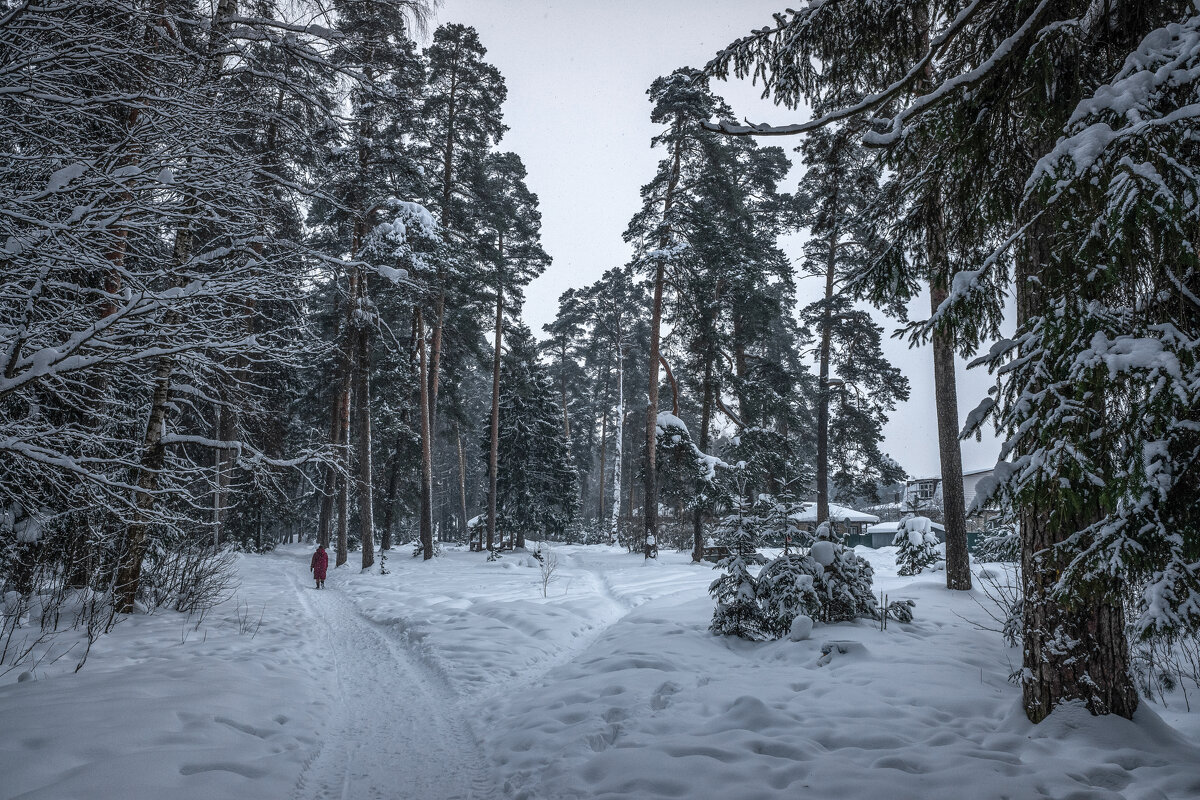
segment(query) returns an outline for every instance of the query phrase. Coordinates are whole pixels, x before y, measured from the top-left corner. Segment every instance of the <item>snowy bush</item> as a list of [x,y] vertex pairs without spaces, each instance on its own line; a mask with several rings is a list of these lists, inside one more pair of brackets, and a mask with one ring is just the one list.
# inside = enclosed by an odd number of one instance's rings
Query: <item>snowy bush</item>
[[814,619],[819,618],[823,602],[816,588],[824,583],[824,568],[807,555],[789,554],[778,557],[763,568],[757,579],[757,594],[765,628],[772,638],[779,638],[788,634],[795,619],[801,615]]
[[[833,534],[827,523],[817,529],[817,537],[808,554],[781,555],[763,568],[757,579],[757,596],[764,629],[773,639],[789,635],[794,621],[801,616],[825,623],[848,621],[862,617],[878,618],[880,612],[873,588],[873,570],[868,562],[843,545],[830,539]],[[898,620],[906,623],[912,619],[911,605],[896,611],[902,615],[907,610],[907,618]]]
[[823,580],[818,589],[822,596],[822,607],[819,620],[827,623],[848,621],[861,617],[878,618],[879,610],[873,587],[873,568],[866,560],[858,556],[849,548],[833,542],[833,562],[824,569]]
[[939,560],[937,549],[939,542],[937,535],[933,533],[931,520],[922,516],[914,516],[901,521],[898,531],[892,543],[899,548],[896,556],[899,575],[904,576],[916,575]]

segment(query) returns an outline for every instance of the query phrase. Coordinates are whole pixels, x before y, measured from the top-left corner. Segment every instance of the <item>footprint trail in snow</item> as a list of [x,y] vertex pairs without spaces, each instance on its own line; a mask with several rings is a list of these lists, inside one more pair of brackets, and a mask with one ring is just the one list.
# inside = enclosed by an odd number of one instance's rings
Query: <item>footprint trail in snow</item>
[[494,781],[472,732],[446,689],[409,654],[404,643],[357,613],[352,602],[335,589],[318,592],[305,590],[289,575],[304,614],[309,617],[317,651],[326,655],[331,667],[327,698],[335,708],[318,752],[306,763],[293,793],[294,800],[484,800],[497,796]]

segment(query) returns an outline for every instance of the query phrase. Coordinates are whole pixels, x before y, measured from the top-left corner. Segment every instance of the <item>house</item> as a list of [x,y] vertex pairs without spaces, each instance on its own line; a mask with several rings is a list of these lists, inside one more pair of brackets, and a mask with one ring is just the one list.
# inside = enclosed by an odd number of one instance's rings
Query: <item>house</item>
[[[938,477],[923,477],[907,480],[902,506],[905,512],[941,517],[944,509],[942,479]],[[963,473],[963,490],[965,507],[968,513],[967,520],[968,531],[979,531],[985,528],[989,520],[996,516],[996,511],[992,509],[984,509],[972,514],[970,510],[976,495],[977,486],[982,479],[991,476],[993,470],[991,468]]]
[[[852,537],[847,544],[857,544],[864,534],[866,526],[881,521],[878,516],[835,504],[829,503],[830,520],[836,532]],[[817,527],[817,503],[813,502],[801,503],[801,510],[789,516],[791,520],[811,531]]]
[[[869,540],[865,543],[873,548],[877,548],[892,545],[895,537],[899,529],[900,521],[888,521],[868,526],[867,534]],[[945,542],[945,527],[941,524],[934,522],[930,526],[941,542]]]

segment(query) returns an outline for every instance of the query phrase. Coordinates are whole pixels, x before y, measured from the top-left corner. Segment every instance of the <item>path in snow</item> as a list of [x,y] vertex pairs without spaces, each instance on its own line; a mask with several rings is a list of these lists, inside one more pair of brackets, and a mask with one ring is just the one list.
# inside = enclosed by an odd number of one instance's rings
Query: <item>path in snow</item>
[[484,800],[495,796],[495,780],[470,728],[445,686],[421,667],[398,638],[362,617],[342,592],[308,590],[297,583],[295,564],[287,561],[284,576],[291,583],[305,617],[312,623],[305,628],[318,638],[314,648],[329,658],[333,679],[329,691],[335,699],[335,716],[318,752],[306,763],[292,795],[297,800]]

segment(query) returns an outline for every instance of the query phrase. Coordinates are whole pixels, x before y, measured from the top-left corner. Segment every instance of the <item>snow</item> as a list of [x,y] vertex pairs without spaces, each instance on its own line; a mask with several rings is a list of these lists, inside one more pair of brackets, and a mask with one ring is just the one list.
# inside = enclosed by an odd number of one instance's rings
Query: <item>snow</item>
[[[814,621],[808,616],[802,614],[796,616],[791,625],[788,638],[792,641],[802,641],[810,638],[814,625]],[[811,576],[806,575],[802,577],[808,578],[811,584]]]
[[1020,690],[1005,679],[1022,657],[988,630],[982,592],[948,592],[940,575],[897,578],[894,548],[856,550],[873,565],[878,591],[917,601],[914,623],[816,625],[803,640],[755,643],[709,634],[711,570],[691,564],[688,554],[663,551],[656,563],[614,547],[555,545],[560,579],[543,599],[535,560],[506,557],[493,562],[452,545],[430,563],[409,558],[405,547],[391,552],[385,576],[348,567],[331,570],[325,591],[309,589],[308,546],[284,546],[272,555],[239,557],[239,595],[196,625],[175,614],[134,615],[96,643],[84,669],[74,674],[72,658],[34,668],[32,681],[7,673],[0,695],[0,799],[229,798],[511,797],[521,799],[715,797],[759,798],[828,797],[901,800],[969,796],[974,800],[1009,798],[1184,798],[1200,796],[1199,714],[1144,703],[1132,722],[1065,706],[1037,727],[1020,710]]
[[67,186],[71,182],[77,179],[83,175],[87,167],[85,163],[74,163],[58,170],[51,174],[49,177],[46,189],[49,193],[59,191]]
[[829,567],[834,561],[834,547],[832,542],[825,540],[820,540],[812,544],[810,554],[815,561],[822,566]]
[[[880,518],[871,514],[835,504],[829,503],[829,518],[838,522],[871,523],[878,523]],[[817,503],[803,503],[801,511],[791,515],[789,518],[794,521],[804,523],[815,523],[817,516]]]

